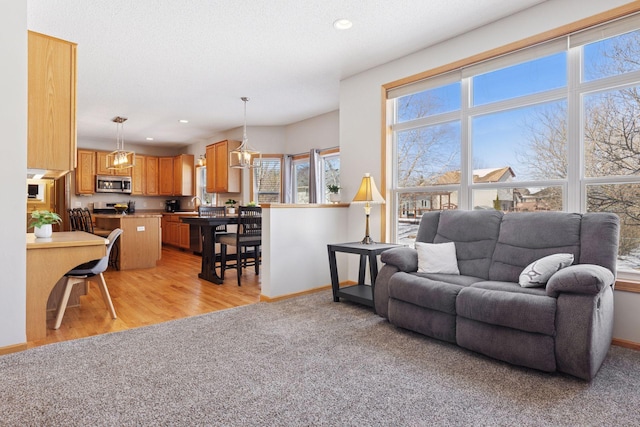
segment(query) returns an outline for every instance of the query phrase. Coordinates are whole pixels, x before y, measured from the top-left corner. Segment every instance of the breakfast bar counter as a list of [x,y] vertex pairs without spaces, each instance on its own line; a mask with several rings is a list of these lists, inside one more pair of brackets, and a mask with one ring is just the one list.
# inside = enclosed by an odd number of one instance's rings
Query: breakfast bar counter
[[155,267],[157,262],[161,257],[161,214],[153,213],[137,213],[133,214],[93,214],[95,225],[98,229],[110,230],[121,228],[123,232],[117,244],[118,265],[120,270],[128,270]]
[[47,301],[52,290],[56,284],[68,271],[81,264],[105,256],[107,239],[86,232],[77,231],[73,232],[54,232],[51,238],[36,238],[33,233],[27,233],[27,256],[26,265],[27,269],[26,292],[26,329],[27,341],[33,341],[42,339],[46,337],[46,315]]

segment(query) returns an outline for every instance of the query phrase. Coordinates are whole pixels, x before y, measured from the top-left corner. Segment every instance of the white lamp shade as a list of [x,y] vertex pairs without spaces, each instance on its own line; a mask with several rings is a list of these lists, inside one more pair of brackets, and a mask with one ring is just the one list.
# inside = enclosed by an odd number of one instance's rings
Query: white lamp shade
[[371,177],[369,173],[366,173],[363,178],[360,186],[357,193],[353,199],[353,202],[360,203],[376,203],[381,204],[385,202],[384,198],[382,196],[378,190],[374,181],[373,177]]

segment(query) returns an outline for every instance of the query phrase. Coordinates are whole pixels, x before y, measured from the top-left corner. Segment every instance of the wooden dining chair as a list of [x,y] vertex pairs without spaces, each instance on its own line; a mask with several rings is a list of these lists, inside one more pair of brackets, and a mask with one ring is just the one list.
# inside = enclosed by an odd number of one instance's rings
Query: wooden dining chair
[[117,318],[116,312],[111,299],[103,274],[109,264],[109,258],[111,250],[123,231],[122,229],[116,228],[109,234],[107,247],[105,256],[101,258],[78,266],[65,274],[65,288],[58,306],[58,311],[53,329],[59,329],[64,315],[73,286],[78,283],[83,283],[87,284],[93,277],[98,276],[99,280],[98,284],[105,304],[113,319]]
[[[237,272],[237,281],[239,287],[241,283],[242,268],[253,265],[255,269],[256,274],[259,274],[260,256],[261,249],[262,207],[251,207],[239,206],[237,228],[236,233],[229,233],[220,237],[221,251],[221,277],[224,281],[224,273],[227,268],[236,268]],[[227,266],[227,246],[235,246],[236,252],[236,257],[235,264]],[[253,256],[253,261],[249,263],[248,258],[251,253]],[[253,248],[253,252],[247,253],[246,248]]]

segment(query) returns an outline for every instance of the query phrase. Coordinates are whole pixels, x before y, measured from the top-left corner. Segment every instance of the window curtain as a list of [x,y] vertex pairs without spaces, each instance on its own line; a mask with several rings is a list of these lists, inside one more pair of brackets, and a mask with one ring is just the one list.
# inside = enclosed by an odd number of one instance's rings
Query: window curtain
[[324,200],[324,196],[322,184],[322,161],[319,149],[311,149],[309,159],[309,204],[322,203]]
[[289,204],[294,203],[293,173],[293,155],[284,155],[283,160],[283,188],[284,198],[283,202]]

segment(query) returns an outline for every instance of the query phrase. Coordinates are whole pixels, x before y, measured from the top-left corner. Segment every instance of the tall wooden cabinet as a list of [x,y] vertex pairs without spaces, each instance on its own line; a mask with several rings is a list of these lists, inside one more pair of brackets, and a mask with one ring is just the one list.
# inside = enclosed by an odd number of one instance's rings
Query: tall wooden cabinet
[[154,157],[148,156],[145,160],[145,187],[146,195],[159,195],[159,173],[158,169],[159,159],[158,157]]
[[233,141],[225,140],[206,146],[206,161],[207,165],[206,174],[206,191],[209,193],[233,193],[240,192],[240,169],[229,168],[229,152],[240,145],[240,141]]
[[94,151],[84,150],[77,150],[77,165],[75,177],[76,185],[76,194],[93,194],[95,191],[95,179],[96,175],[95,164],[96,164]]
[[27,168],[60,171],[60,175],[73,170],[76,164],[76,44],[42,34],[28,31],[28,135]]
[[141,155],[135,155],[135,163],[133,167],[131,172],[132,180],[132,195],[146,195],[146,182],[145,178],[146,166],[146,157]]

